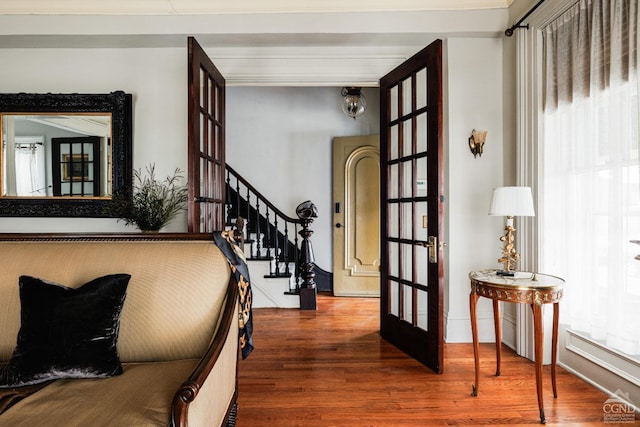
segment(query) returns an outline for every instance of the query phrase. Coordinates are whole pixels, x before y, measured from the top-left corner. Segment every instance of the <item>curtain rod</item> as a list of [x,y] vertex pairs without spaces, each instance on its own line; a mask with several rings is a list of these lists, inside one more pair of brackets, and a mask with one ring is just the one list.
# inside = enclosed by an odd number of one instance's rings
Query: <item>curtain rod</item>
[[522,18],[509,28],[505,30],[505,34],[507,37],[511,37],[516,29],[523,28],[529,29],[529,25],[521,25],[521,23],[533,13],[545,0],[539,0],[538,3],[533,6]]

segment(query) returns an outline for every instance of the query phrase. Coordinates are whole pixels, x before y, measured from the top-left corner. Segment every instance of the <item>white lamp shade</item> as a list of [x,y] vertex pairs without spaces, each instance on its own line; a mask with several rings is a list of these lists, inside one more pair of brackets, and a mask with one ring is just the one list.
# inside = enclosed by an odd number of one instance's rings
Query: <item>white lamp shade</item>
[[496,216],[535,216],[533,201],[532,192],[530,187],[521,187],[513,186],[511,187],[500,187],[494,188],[489,211],[489,215]]

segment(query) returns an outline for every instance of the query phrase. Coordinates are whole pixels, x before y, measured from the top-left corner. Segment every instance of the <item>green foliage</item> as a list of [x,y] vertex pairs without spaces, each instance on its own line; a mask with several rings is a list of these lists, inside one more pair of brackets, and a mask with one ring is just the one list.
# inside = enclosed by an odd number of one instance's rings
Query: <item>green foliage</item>
[[163,181],[155,180],[155,164],[146,167],[146,175],[142,176],[142,169],[134,170],[133,194],[130,208],[121,218],[128,225],[136,224],[143,231],[154,231],[159,230],[174,218],[180,211],[184,210],[188,197],[188,189],[186,185],[179,185],[183,178],[181,170],[177,167],[172,176],[167,176]]

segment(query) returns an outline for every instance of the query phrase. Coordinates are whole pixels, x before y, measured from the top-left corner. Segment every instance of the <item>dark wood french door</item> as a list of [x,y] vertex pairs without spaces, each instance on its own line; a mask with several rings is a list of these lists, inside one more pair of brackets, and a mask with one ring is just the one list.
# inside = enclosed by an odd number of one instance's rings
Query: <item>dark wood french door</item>
[[225,217],[225,79],[201,47],[193,37],[188,37],[188,185],[189,189],[188,214],[188,232],[210,232],[224,229]]
[[381,336],[439,374],[443,369],[443,348],[442,289],[443,267],[441,246],[443,202],[442,151],[442,42],[437,40],[389,73],[380,80],[381,114],[380,127],[381,195]]
[[101,174],[102,167],[101,163],[100,138],[96,136],[87,136],[85,137],[64,137],[52,138],[52,160],[53,196],[81,196],[101,196]]

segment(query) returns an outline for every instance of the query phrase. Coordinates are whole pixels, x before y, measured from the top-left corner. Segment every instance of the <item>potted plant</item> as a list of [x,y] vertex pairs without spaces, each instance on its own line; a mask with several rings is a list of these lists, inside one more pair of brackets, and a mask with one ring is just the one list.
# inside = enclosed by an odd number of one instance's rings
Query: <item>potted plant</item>
[[120,218],[128,225],[136,225],[142,232],[158,231],[173,219],[180,211],[184,210],[188,196],[188,189],[186,184],[181,186],[180,182],[183,178],[181,169],[177,168],[172,175],[168,176],[162,181],[155,179],[155,163],[145,167],[146,173],[143,177],[142,169],[134,170],[131,202]]

